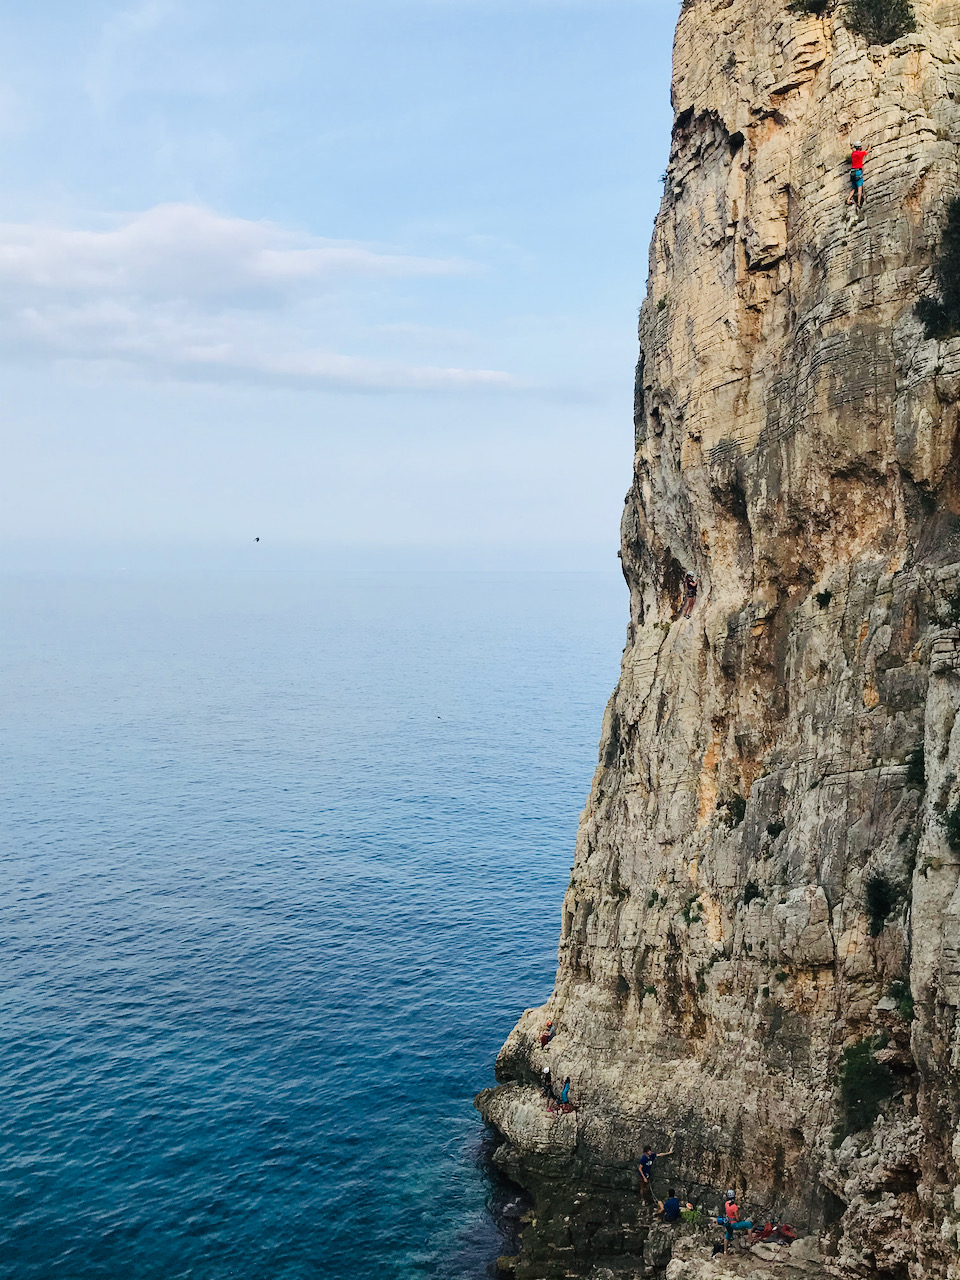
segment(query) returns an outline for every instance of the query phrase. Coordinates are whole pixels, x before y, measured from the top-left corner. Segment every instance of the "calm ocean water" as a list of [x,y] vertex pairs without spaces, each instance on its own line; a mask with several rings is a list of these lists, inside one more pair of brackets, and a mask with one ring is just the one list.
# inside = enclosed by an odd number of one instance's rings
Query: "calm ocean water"
[[491,1191],[480,1166],[481,1127],[471,1104],[518,1012],[548,995],[575,829],[593,771],[603,706],[616,678],[626,619],[626,592],[617,574],[275,575],[3,577],[0,649],[0,861],[0,1276],[26,1280],[302,1279],[461,1280],[482,1276],[501,1243],[485,1207]]

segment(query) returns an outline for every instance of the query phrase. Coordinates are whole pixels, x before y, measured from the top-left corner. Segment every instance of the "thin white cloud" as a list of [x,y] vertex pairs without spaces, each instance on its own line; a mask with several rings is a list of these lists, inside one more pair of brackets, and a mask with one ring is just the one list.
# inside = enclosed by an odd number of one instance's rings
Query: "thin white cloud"
[[[360,245],[295,234],[273,224],[226,217],[189,205],[162,205],[119,221],[103,231],[0,223],[0,328],[10,348],[24,356],[124,364],[161,375],[225,379],[246,378],[297,385],[365,389],[502,388],[519,385],[505,372],[345,354],[333,349],[327,329],[359,305],[368,305],[371,283],[386,287],[392,280],[457,275],[473,269],[461,261],[385,253]],[[365,323],[366,332],[376,334],[378,326]],[[362,286],[363,304],[352,296]]]
[[154,308],[144,313],[115,300],[83,307],[56,306],[43,309],[26,309],[19,315],[21,345],[72,361],[117,362],[165,376],[233,381],[243,379],[293,386],[365,390],[407,390],[506,389],[519,387],[515,379],[502,371],[423,365],[354,357],[315,347],[292,349],[255,324],[244,324],[241,317],[198,317],[175,308]]
[[283,294],[298,286],[335,285],[348,277],[389,278],[460,274],[471,269],[461,261],[381,253],[362,246],[295,234],[269,222],[226,217],[200,207],[182,204],[164,204],[134,215],[112,228],[94,231],[0,222],[0,287],[26,286],[37,290],[64,291],[100,290],[151,295],[176,293],[200,303],[208,299],[242,300],[246,293],[261,299],[265,290]]

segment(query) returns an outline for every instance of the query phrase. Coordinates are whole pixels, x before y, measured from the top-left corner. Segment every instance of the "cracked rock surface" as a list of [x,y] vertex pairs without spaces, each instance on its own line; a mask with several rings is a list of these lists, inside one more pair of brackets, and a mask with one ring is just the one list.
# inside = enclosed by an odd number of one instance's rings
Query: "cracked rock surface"
[[[504,1139],[497,1161],[536,1197],[536,1224],[525,1231],[517,1277],[666,1274],[672,1280],[712,1277],[715,1262],[672,1255],[638,1201],[636,1163],[644,1144],[675,1151],[654,1178],[714,1210],[728,1185],[754,1216],[779,1212],[816,1240],[819,1274],[960,1280],[960,443],[960,339],[926,340],[912,307],[927,290],[946,203],[960,188],[960,4],[916,0],[917,31],[885,47],[868,47],[830,6],[822,18],[792,12],[779,0],[686,0],[674,46],[674,131],[640,324],[634,475],[623,518],[622,558],[632,602],[621,676],[604,716],[599,759],[563,907],[556,988],[545,1007],[525,1012],[498,1058],[498,1086],[477,1103]],[[869,145],[864,210],[846,208],[851,140]],[[550,1115],[536,1085],[546,1064],[557,1082],[570,1075],[574,1114]],[[881,1085],[869,1106],[848,1062],[859,1045]],[[700,581],[692,614],[683,616],[684,573]],[[558,1030],[544,1051],[538,1039],[548,1016]]]

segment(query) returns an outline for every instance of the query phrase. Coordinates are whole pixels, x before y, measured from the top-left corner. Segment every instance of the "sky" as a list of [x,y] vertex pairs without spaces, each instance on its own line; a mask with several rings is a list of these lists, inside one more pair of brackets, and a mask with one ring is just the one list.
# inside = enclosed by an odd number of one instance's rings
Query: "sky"
[[669,67],[677,0],[39,0],[0,0],[0,432],[0,566],[205,561],[395,566],[588,568],[614,565],[622,500],[630,481],[636,322],[670,134]]

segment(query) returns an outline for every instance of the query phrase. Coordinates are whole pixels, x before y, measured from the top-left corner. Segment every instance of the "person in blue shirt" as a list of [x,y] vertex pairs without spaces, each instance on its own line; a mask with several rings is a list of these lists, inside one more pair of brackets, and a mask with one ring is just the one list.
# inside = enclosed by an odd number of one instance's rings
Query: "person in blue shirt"
[[570,1079],[568,1076],[564,1081],[559,1101],[563,1105],[569,1102]]
[[638,1167],[641,1179],[641,1194],[653,1199],[652,1190],[650,1185],[654,1163],[658,1156],[664,1158],[673,1154],[673,1150],[663,1153],[655,1153],[650,1146],[646,1146],[643,1151]]
[[681,1203],[674,1189],[670,1189],[668,1197],[664,1202],[661,1218],[664,1223],[672,1223],[679,1220],[681,1213]]

